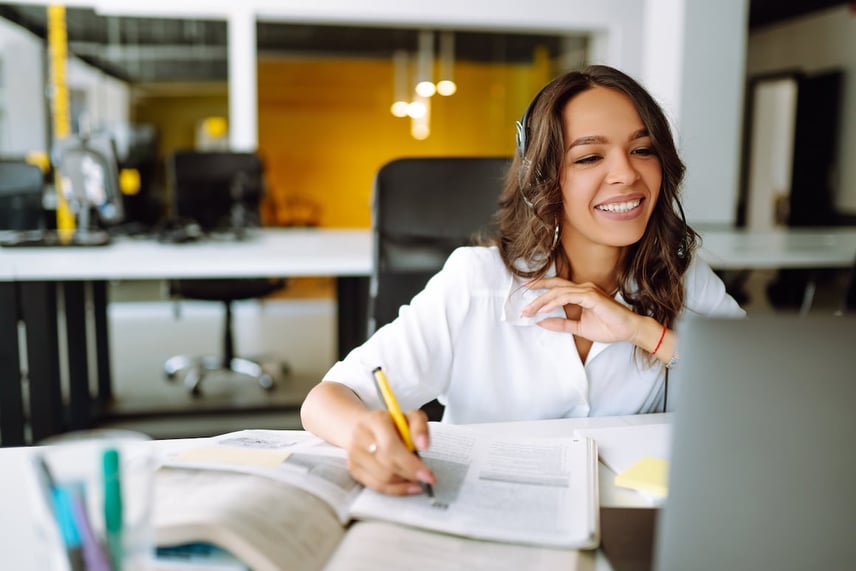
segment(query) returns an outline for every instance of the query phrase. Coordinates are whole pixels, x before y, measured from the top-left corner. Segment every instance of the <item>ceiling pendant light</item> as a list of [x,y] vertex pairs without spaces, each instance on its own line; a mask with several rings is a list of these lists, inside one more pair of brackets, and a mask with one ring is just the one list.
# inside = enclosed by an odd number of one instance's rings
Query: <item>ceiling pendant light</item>
[[415,88],[416,93],[425,98],[433,96],[436,91],[436,87],[433,81],[434,35],[433,31],[421,30],[418,36],[417,67],[417,82]]
[[391,113],[396,117],[402,118],[408,115],[409,98],[408,87],[408,78],[409,56],[406,50],[395,50],[393,54],[393,78],[394,100],[391,106]]
[[439,45],[439,80],[436,87],[438,94],[442,96],[448,96],[452,95],[456,92],[457,88],[453,78],[454,58],[455,43],[454,32],[448,31],[440,32]]

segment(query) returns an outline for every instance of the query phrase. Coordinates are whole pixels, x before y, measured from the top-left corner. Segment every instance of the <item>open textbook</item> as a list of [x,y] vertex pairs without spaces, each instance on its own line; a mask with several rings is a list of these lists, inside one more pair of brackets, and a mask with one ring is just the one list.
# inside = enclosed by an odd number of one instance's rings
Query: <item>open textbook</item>
[[203,541],[225,548],[256,571],[287,569],[325,570],[398,568],[405,561],[414,568],[471,569],[489,566],[493,569],[586,569],[593,565],[592,554],[576,550],[596,548],[599,541],[597,451],[593,440],[583,437],[523,439],[494,436],[468,427],[431,423],[431,448],[420,455],[437,475],[434,500],[424,495],[400,497],[387,496],[362,487],[347,474],[345,452],[303,432],[255,430],[241,431],[190,443],[186,449],[166,455],[156,477],[155,534],[159,546]]

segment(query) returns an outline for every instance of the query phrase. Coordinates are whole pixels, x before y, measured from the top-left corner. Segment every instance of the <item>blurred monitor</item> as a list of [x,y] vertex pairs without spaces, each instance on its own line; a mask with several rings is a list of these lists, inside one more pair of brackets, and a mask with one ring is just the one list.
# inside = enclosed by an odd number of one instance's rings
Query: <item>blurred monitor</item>
[[200,226],[203,232],[237,231],[259,225],[258,208],[264,185],[262,161],[258,155],[248,152],[193,151],[178,151],[171,156],[168,169],[173,193],[173,217],[191,220]]
[[43,204],[43,195],[44,179],[42,171],[36,166],[28,163],[22,159],[0,159],[0,230],[12,230],[17,231],[38,230],[45,227],[45,220]]

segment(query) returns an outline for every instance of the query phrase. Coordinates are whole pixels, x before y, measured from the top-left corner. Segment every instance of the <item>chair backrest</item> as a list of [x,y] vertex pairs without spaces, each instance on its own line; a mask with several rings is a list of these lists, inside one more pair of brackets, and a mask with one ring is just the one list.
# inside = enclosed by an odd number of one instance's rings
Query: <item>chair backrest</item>
[[424,287],[430,277],[439,270],[452,250],[459,246],[470,244],[477,235],[491,231],[499,197],[510,159],[506,157],[434,157],[397,159],[386,164],[378,172],[375,179],[373,201],[373,217],[374,257],[370,293],[368,334],[394,319],[401,305],[406,304]]
[[0,161],[0,229],[21,231],[28,230],[36,230],[44,227],[43,193],[43,175],[41,170],[36,166],[23,161],[5,161]]
[[[203,231],[211,231],[235,229],[239,226],[257,226],[260,199],[264,189],[263,164],[259,156],[251,152],[194,151],[185,150],[172,153],[168,162],[168,174],[172,191],[172,216],[191,219],[201,226]],[[236,216],[245,218],[236,221]]]

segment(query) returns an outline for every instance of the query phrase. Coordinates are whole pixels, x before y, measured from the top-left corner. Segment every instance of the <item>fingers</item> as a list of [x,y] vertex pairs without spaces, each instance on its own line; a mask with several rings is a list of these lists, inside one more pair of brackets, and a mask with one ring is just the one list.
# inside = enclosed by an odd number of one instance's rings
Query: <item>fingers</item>
[[[538,313],[547,313],[569,304],[573,304],[588,309],[593,308],[600,300],[605,298],[603,292],[592,284],[576,285],[566,281],[551,278],[547,280],[537,280],[529,284],[538,287],[550,287],[547,291],[541,294],[523,308],[522,313],[523,317],[530,317]],[[551,288],[548,283],[555,283]]]
[[418,451],[426,450],[430,447],[430,443],[427,414],[421,410],[415,410],[405,413],[408,423],[413,441]]
[[[418,494],[422,492],[419,482],[435,483],[435,476],[420,458],[405,446],[389,414],[385,411],[369,411],[356,426],[348,450],[348,470],[355,479],[370,488],[383,493],[394,495]],[[413,431],[414,442],[418,445],[428,443],[428,432],[427,419],[422,411],[410,411],[406,415]]]
[[575,335],[579,335],[579,321],[556,317],[552,317],[550,318],[546,318],[537,322],[537,325],[545,329],[556,332],[570,333]]

